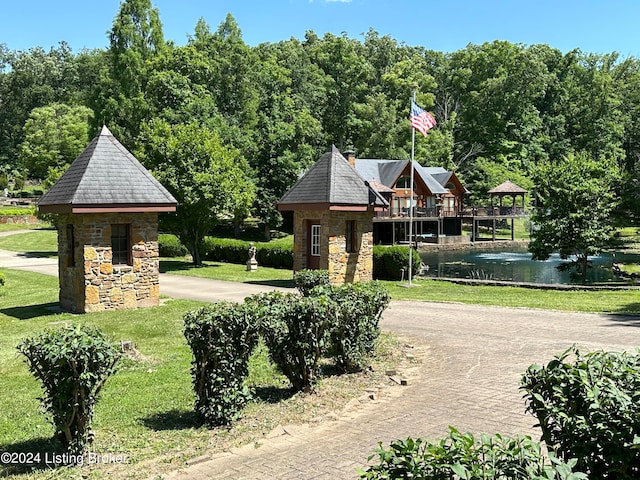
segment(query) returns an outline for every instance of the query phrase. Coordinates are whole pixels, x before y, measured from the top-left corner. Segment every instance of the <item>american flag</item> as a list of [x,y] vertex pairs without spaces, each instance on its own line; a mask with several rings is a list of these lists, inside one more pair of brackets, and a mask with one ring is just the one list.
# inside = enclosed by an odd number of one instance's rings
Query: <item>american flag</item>
[[419,131],[426,137],[428,130],[436,125],[436,121],[432,114],[426,111],[422,108],[416,103],[412,99],[411,106],[411,123],[412,127]]

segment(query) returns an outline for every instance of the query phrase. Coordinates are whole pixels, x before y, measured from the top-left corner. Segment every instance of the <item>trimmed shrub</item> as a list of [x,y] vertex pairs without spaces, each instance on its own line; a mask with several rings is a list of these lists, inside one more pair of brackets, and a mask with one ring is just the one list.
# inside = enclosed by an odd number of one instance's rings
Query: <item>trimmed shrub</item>
[[[205,260],[224,262],[238,264],[246,264],[249,257],[248,253],[250,246],[250,242],[232,239],[208,237],[205,239],[204,256]],[[253,242],[256,249],[256,259],[259,265],[267,267],[287,269],[293,268],[293,253],[292,248],[261,242]]]
[[526,391],[527,410],[537,417],[542,431],[542,440],[562,459],[576,458],[578,468],[588,473],[590,478],[607,479],[628,479],[640,477],[640,368],[640,354],[634,354],[598,351],[582,355],[575,346],[555,357],[545,366],[531,365],[522,378],[522,389]]
[[482,435],[478,440],[471,433],[462,434],[450,426],[449,436],[435,442],[409,438],[392,442],[389,449],[383,448],[381,442],[376,452],[379,457],[379,464],[371,466],[365,471],[360,471],[360,478],[370,480],[407,479],[411,478],[440,480],[459,479],[475,480],[496,479],[574,480],[588,478],[584,473],[573,472],[575,460],[564,463],[550,454],[550,463],[546,462],[539,443],[526,436],[508,437],[497,434],[493,436]]
[[18,351],[25,356],[31,373],[42,382],[44,395],[41,401],[55,428],[56,435],[72,454],[81,454],[86,450],[91,438],[91,426],[95,405],[98,401],[100,392],[109,376],[114,373],[119,356],[119,351],[100,331],[86,326],[77,325],[45,332],[23,340],[18,346]]
[[159,253],[160,257],[183,257],[189,254],[188,250],[180,241],[177,236],[170,234],[159,234],[158,237]]
[[248,303],[256,303],[261,312],[263,336],[272,361],[289,380],[294,390],[307,392],[311,391],[319,370],[318,363],[324,352],[324,342],[325,332],[336,315],[334,303],[327,297],[305,297],[295,294],[275,293],[258,295],[249,298]]
[[326,270],[320,270],[302,269],[295,273],[293,278],[296,287],[303,296],[309,296],[312,289],[319,286],[329,285],[329,272]]
[[248,373],[248,362],[251,354],[257,345],[259,328],[254,310],[250,304],[240,304],[228,302],[216,302],[184,315],[185,329],[184,333],[193,355],[191,370],[195,395],[195,409],[209,427],[229,424],[238,418],[242,409],[251,397],[251,393],[244,383]]
[[389,304],[390,296],[387,289],[377,281],[330,286],[322,286],[312,290],[311,295],[325,295],[335,302],[337,310],[337,316],[329,331],[329,344],[328,351],[334,358],[338,368],[345,372],[354,372],[362,370],[368,363],[368,358],[375,349],[376,343],[380,334],[379,321],[383,312]]
[[[409,255],[409,248],[402,246],[374,246],[373,253],[374,257],[373,266],[373,277],[376,279],[395,280],[408,279]],[[419,271],[421,266],[421,259],[417,250],[413,249],[412,256],[412,276],[416,275]]]

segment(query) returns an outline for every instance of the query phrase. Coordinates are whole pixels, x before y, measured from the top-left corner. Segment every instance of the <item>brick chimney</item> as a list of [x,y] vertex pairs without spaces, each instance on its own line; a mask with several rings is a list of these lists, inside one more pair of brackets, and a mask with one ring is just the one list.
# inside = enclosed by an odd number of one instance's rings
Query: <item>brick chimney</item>
[[348,161],[351,166],[355,168],[355,162],[356,158],[355,155],[355,151],[351,150],[348,150],[344,152],[344,155]]

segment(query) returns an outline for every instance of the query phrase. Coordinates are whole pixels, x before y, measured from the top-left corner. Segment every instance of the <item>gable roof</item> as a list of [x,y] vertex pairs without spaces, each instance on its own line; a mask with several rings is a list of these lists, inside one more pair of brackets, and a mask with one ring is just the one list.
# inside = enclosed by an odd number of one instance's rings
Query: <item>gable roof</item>
[[125,211],[132,212],[155,211],[174,211],[177,201],[112,134],[105,125],[100,132],[77,158],[60,178],[38,202],[39,210],[43,213],[80,213],[106,211]]
[[302,176],[280,200],[278,204],[281,210],[290,210],[301,204],[313,204],[327,206],[339,206],[380,207],[388,205],[387,201],[378,194],[356,171],[342,155],[334,145],[330,151],[324,154],[319,159],[309,170],[306,174]]
[[[362,177],[370,181],[374,181],[389,187],[393,186],[411,160],[368,159],[355,159],[355,168]],[[414,160],[413,164],[414,170],[414,174],[420,177],[432,194],[445,194],[449,192],[434,176],[434,174],[444,174],[448,171],[439,167],[424,167]]]
[[489,194],[496,195],[520,194],[524,194],[528,192],[527,190],[508,180],[494,188],[488,191]]

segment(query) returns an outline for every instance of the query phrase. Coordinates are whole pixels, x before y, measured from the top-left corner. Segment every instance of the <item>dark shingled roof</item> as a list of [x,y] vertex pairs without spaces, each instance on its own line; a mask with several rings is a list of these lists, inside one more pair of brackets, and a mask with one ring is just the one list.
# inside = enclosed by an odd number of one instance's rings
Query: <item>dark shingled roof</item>
[[353,168],[337,149],[333,145],[331,151],[323,154],[317,162],[310,169],[279,201],[279,206],[284,210],[287,205],[300,204],[322,204],[352,206],[387,206],[388,204]]
[[38,203],[39,210],[45,213],[54,212],[72,212],[76,208],[81,207],[85,209],[98,208],[116,211],[125,208],[129,211],[137,210],[174,211],[177,201],[111,133],[106,125],[74,161],[69,168],[42,198]]
[[488,191],[489,194],[496,195],[523,194],[527,193],[527,190],[508,180],[494,188]]

